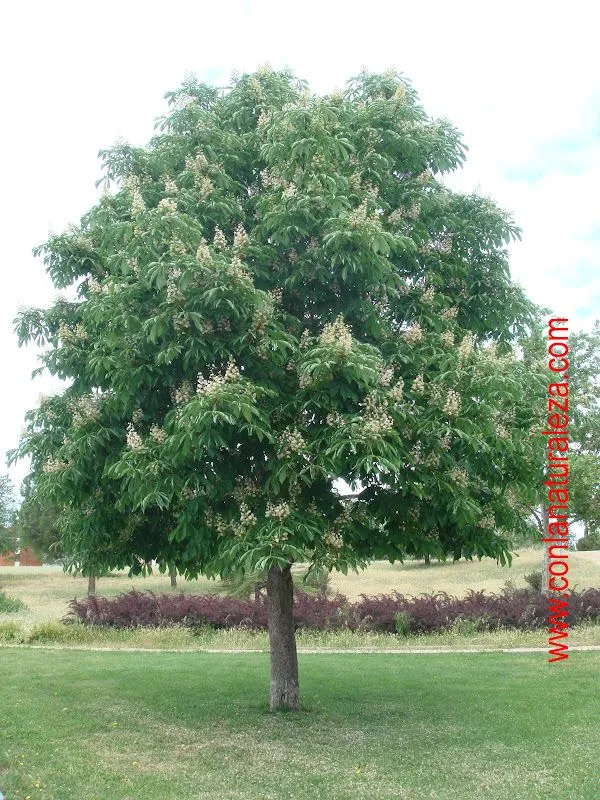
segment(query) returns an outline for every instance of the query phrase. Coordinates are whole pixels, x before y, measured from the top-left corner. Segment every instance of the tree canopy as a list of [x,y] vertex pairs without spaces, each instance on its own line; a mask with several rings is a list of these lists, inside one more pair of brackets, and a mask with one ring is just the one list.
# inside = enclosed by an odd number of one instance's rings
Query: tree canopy
[[353,77],[344,92],[315,97],[293,74],[263,68],[220,89],[191,80],[167,97],[171,108],[147,148],[120,143],[102,153],[104,194],[76,228],[52,237],[38,250],[56,287],[72,291],[71,299],[59,298],[50,309],[26,309],[16,321],[20,341],[45,344],[42,368],[69,381],[68,388],[30,412],[17,455],[30,455],[36,491],[61,507],[62,543],[73,564],[88,569],[128,567],[141,572],[152,559],[185,575],[226,575],[239,570],[286,570],[293,561],[347,570],[370,561],[426,555],[509,558],[511,533],[525,530],[521,499],[535,488],[534,426],[544,388],[541,373],[520,359],[514,347],[538,313],[509,275],[508,245],[519,233],[510,216],[488,198],[449,190],[442,176],[463,164],[466,147],[450,122],[428,118],[408,80],[394,72]]

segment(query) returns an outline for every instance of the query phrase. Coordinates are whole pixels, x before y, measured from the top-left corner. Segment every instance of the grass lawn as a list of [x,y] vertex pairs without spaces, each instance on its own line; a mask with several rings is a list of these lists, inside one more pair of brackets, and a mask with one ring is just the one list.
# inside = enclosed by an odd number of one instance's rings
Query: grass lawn
[[305,710],[298,715],[267,713],[268,658],[265,654],[147,653],[2,650],[0,787],[8,800],[269,800],[352,800],[360,798],[378,800],[434,798],[438,800],[567,798],[593,800],[599,796],[600,695],[597,691],[600,653],[573,653],[568,661],[549,665],[542,654],[414,655],[302,655],[301,684]]

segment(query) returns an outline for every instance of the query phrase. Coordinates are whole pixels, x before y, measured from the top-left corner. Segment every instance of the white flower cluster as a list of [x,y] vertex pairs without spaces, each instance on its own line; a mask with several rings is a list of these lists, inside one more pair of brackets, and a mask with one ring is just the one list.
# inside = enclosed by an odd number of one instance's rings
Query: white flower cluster
[[150,428],[149,435],[152,440],[159,444],[163,444],[166,439],[166,434],[164,430],[155,424],[152,424]]
[[90,252],[93,250],[93,245],[91,239],[87,236],[81,233],[73,237],[73,242],[76,246],[85,251]]
[[166,295],[168,303],[174,303],[181,302],[185,299],[184,296],[180,290],[177,283],[182,274],[181,269],[177,268],[172,268],[168,273],[167,278]]
[[78,341],[85,341],[89,336],[80,322],[74,328],[70,328],[66,323],[61,322],[58,327],[57,333],[60,340],[64,343],[72,343]]
[[307,251],[314,251],[318,249],[319,248],[319,244],[317,240],[313,237],[311,237],[307,245]]
[[496,436],[502,439],[508,439],[510,436],[509,432],[505,425],[497,421],[494,424],[494,429]]
[[351,212],[348,217],[348,223],[351,228],[356,228],[358,227],[367,220],[367,202],[365,198],[358,207]]
[[287,252],[287,256],[290,263],[295,263],[298,259],[298,255],[295,249],[292,249]]
[[130,450],[135,451],[140,451],[143,447],[143,442],[141,437],[134,428],[134,424],[130,422],[127,427],[127,434],[126,438],[127,446]]
[[173,320],[173,325],[175,330],[179,331],[188,330],[190,327],[190,322],[189,318],[186,313],[182,311],[174,315]]
[[204,238],[202,238],[198,246],[196,253],[196,257],[197,261],[201,263],[210,262],[212,259],[212,257],[208,244]]
[[257,120],[257,127],[259,127],[265,124],[269,121],[269,115],[264,111],[266,110],[262,109]]
[[87,396],[83,396],[74,401],[73,406],[73,414],[72,423],[74,427],[80,427],[86,424],[87,422],[98,418],[99,414],[98,403],[93,397]]
[[310,333],[308,329],[304,329],[301,335],[300,340],[300,346],[299,344],[301,350],[305,350],[309,347],[310,341]]
[[432,305],[435,297],[435,288],[430,285],[423,292],[421,298],[422,302],[427,305]]
[[411,455],[413,463],[418,464],[422,463],[423,457],[422,446],[420,442],[417,442],[413,447],[411,451]]
[[289,184],[284,178],[275,171],[267,168],[261,171],[260,175],[263,186],[268,189],[285,189]]
[[496,521],[494,515],[488,515],[479,520],[478,524],[477,522],[478,527],[485,529],[495,529],[496,525]]
[[389,395],[391,399],[397,402],[401,400],[403,396],[404,382],[401,377],[394,385],[390,390]]
[[327,323],[324,327],[323,331],[320,336],[320,340],[321,344],[333,347],[343,356],[347,356],[351,350],[353,341],[351,329],[345,322],[340,314],[333,323]]
[[430,451],[423,460],[423,465],[429,468],[434,468],[438,467],[440,462],[440,458],[439,454],[433,451]]
[[187,247],[181,240],[177,238],[173,238],[169,244],[169,250],[170,254],[176,257],[179,256],[187,254]]
[[132,217],[135,217],[143,213],[146,209],[145,203],[143,197],[139,188],[135,188],[132,192],[132,199],[130,212]]
[[326,424],[330,427],[338,428],[342,426],[343,420],[339,412],[335,411],[333,412],[329,412],[326,417]]
[[443,319],[447,320],[451,320],[455,319],[458,313],[458,308],[455,306],[451,306],[441,311],[440,315]]
[[440,339],[446,346],[451,347],[454,345],[454,334],[451,330],[446,330],[441,334]]
[[247,505],[246,503],[242,502],[240,505],[240,525],[246,528],[251,526],[256,523],[257,519],[255,515]]
[[197,395],[204,396],[208,396],[213,394],[219,390],[224,384],[236,381],[240,376],[240,372],[234,361],[230,361],[223,375],[214,374],[207,379],[200,373],[198,374],[196,390]]
[[178,187],[176,183],[170,176],[166,175],[164,179],[165,186],[165,190],[168,195],[176,195],[178,192]]
[[200,174],[208,168],[208,161],[205,155],[202,151],[198,151],[194,157],[188,155],[185,160],[185,166],[186,170],[197,174]]
[[423,331],[421,325],[417,322],[416,322],[404,331],[404,337],[405,341],[412,344],[418,342],[422,341],[423,337]]
[[95,278],[91,277],[88,281],[88,290],[90,294],[100,294],[102,290],[102,286]]
[[420,394],[424,393],[425,387],[423,374],[419,374],[413,381],[411,385],[411,390],[416,394]]
[[394,370],[393,366],[388,366],[380,370],[379,382],[382,387],[386,388],[390,387],[394,374]]
[[227,274],[231,277],[238,280],[247,280],[251,278],[250,273],[238,256],[234,256],[227,268]]
[[393,428],[393,420],[386,410],[384,406],[380,404],[375,395],[371,394],[365,398],[365,401],[360,404],[364,411],[362,415],[363,429],[367,435],[372,435],[377,436],[385,433]]
[[451,444],[452,440],[452,436],[450,432],[446,432],[442,438],[440,444],[442,450],[447,451],[450,449]]
[[273,289],[268,292],[269,297],[274,305],[278,305],[282,303],[283,297],[283,289],[278,287],[278,288]]
[[142,421],[144,417],[144,413],[142,409],[140,408],[136,408],[133,413],[132,416],[132,420],[134,424],[137,424]]
[[166,215],[174,214],[177,210],[177,203],[175,199],[170,197],[168,197],[160,200],[157,207],[159,211]]
[[272,503],[271,501],[267,501],[265,515],[268,518],[276,519],[280,523],[284,521],[289,516],[291,512],[290,504],[285,501],[277,504]]
[[457,467],[453,467],[449,472],[450,481],[460,488],[467,488],[469,484],[469,477],[467,471],[463,468]]
[[239,223],[234,232],[233,247],[234,251],[238,250],[245,247],[249,245],[250,241],[249,237],[242,224],[243,223]]
[[283,191],[282,194],[283,198],[287,199],[291,198],[295,196],[297,192],[297,188],[295,184],[289,183]]
[[258,496],[261,493],[258,485],[250,479],[238,476],[234,487],[233,494],[235,501],[240,505],[248,499],[246,498]]
[[458,352],[459,362],[462,365],[469,357],[473,350],[473,338],[471,333],[467,333],[463,338],[458,348]]
[[307,445],[302,435],[297,428],[293,429],[287,428],[281,435],[278,440],[279,448],[277,455],[280,459],[289,457],[294,453],[301,453]]
[[192,386],[188,381],[184,381],[180,387],[176,388],[171,391],[171,398],[174,404],[179,406],[184,405],[192,398],[193,391]]
[[227,247],[227,242],[224,234],[220,227],[216,225],[215,229],[213,243],[215,249],[219,250],[223,250]]
[[461,398],[457,391],[450,389],[447,394],[445,403],[443,409],[444,413],[451,417],[455,417],[459,414],[461,406]]
[[325,546],[335,550],[340,550],[343,545],[343,537],[338,533],[334,531],[328,531],[323,538],[323,542]]
[[348,179],[348,184],[350,191],[357,193],[361,190],[362,186],[361,176],[359,172],[353,172]]
[[58,460],[49,455],[42,467],[42,471],[47,474],[56,473],[61,471],[67,467],[68,463],[65,461]]

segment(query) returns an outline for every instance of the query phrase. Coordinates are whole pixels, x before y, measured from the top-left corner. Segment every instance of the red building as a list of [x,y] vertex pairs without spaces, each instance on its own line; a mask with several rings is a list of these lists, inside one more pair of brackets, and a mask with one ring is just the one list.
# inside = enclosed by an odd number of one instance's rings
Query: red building
[[11,553],[0,555],[0,566],[15,566],[17,561],[22,566],[42,566],[42,562],[35,556],[31,548],[22,548],[18,554]]

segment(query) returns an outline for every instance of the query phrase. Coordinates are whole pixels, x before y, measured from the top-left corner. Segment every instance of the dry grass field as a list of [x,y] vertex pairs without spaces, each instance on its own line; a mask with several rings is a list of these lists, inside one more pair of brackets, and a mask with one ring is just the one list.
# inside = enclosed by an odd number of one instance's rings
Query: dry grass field
[[[412,595],[440,591],[460,596],[472,589],[484,589],[490,592],[499,592],[508,579],[518,587],[525,585],[524,575],[540,567],[542,556],[541,549],[520,550],[511,567],[501,567],[493,560],[434,563],[428,567],[420,562],[396,563],[376,562],[360,574],[351,573],[346,576],[334,572],[331,583],[333,589],[355,600],[361,594],[372,595],[396,591]],[[1,567],[0,572],[0,586],[7,595],[21,599],[27,607],[27,611],[0,616],[0,620],[27,623],[35,623],[60,619],[66,613],[68,601],[75,596],[82,597],[87,591],[87,579],[65,574],[60,567],[27,567],[19,568]],[[145,578],[139,577],[131,578],[125,573],[114,573],[109,577],[97,579],[97,594],[105,596],[112,596],[135,588],[140,591],[149,590],[159,593],[172,591],[168,576],[158,574]],[[569,553],[571,585],[580,588],[600,586],[600,553]],[[177,591],[200,594],[220,590],[220,583],[203,578],[195,581],[185,581],[179,577]]]

